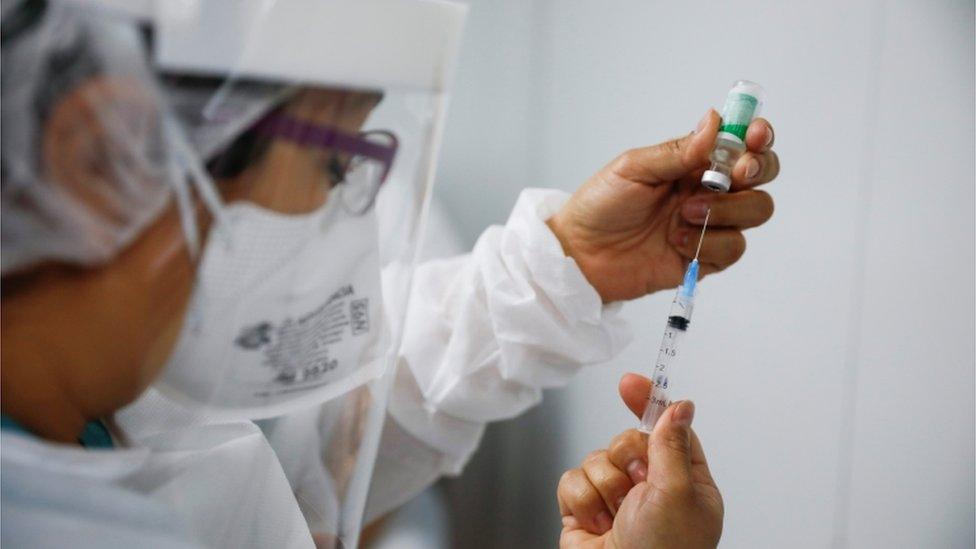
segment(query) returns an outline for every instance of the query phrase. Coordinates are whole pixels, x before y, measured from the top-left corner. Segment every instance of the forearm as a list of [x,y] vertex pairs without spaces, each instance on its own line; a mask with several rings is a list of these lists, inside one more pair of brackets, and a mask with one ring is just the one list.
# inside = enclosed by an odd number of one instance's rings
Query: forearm
[[415,274],[397,379],[391,398],[390,413],[403,429],[445,456],[445,472],[458,471],[477,445],[485,423],[516,416],[540,401],[542,389],[564,385],[582,366],[608,361],[623,347],[629,336],[625,323],[618,316],[619,305],[605,305],[571,258],[566,257],[558,240],[544,223],[568,197],[557,191],[525,190],[505,227],[491,227],[481,236],[471,254],[421,265]]

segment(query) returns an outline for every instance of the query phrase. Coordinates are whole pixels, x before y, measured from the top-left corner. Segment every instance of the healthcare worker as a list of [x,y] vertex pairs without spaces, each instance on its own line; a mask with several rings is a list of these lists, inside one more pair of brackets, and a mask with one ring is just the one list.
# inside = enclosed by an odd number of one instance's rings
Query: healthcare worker
[[134,3],[29,0],[2,7],[2,366],[4,546],[115,545],[258,547],[355,546],[361,526],[406,501],[440,476],[457,473],[474,451],[486,423],[514,416],[540,401],[542,388],[562,385],[582,366],[611,360],[628,339],[617,302],[677,285],[707,207],[718,230],[710,231],[700,254],[706,275],[731,265],[745,250],[741,230],[767,221],[773,209],[769,195],[751,188],[774,178],[778,170],[769,124],[754,122],[729,195],[703,194],[696,180],[717,134],[718,116],[710,110],[689,137],[624,153],[569,197],[556,191],[525,190],[505,226],[488,228],[469,255],[415,266],[464,10],[449,3],[345,0],[290,2],[220,0]]

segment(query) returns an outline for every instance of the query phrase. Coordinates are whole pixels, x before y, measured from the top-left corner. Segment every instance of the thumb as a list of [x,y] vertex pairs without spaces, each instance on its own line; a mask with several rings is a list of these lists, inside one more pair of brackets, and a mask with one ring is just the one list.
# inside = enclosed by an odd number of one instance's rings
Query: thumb
[[653,186],[674,181],[695,170],[708,166],[708,157],[714,146],[721,119],[715,109],[709,109],[694,132],[686,136],[674,139],[655,145],[629,150],[609,165],[610,171],[626,180]]
[[648,452],[649,463],[648,472],[648,481],[656,488],[668,493],[679,494],[692,488],[692,439],[691,424],[696,410],[692,401],[681,401],[671,405],[660,417],[651,436]]

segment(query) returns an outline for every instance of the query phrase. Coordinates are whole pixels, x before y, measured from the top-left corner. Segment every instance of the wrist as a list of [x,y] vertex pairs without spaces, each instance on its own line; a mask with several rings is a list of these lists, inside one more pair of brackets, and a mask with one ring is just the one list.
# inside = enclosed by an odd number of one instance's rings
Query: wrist
[[568,236],[568,231],[566,227],[566,224],[562,216],[562,211],[555,214],[546,220],[545,223],[559,242],[565,256],[575,259],[573,256]]
[[593,257],[586,254],[579,245],[580,240],[573,237],[572,223],[566,219],[565,210],[561,210],[544,222],[559,242],[565,256],[573,260],[587,282],[597,293],[604,304],[615,300],[608,299],[594,277],[593,273],[600,270],[592,264]]

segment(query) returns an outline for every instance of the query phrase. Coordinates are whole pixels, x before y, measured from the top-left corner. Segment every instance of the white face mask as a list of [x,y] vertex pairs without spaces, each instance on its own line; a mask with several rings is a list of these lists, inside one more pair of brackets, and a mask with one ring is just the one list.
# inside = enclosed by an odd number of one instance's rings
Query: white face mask
[[223,208],[223,223],[213,230],[200,263],[196,284],[180,340],[158,384],[163,393],[195,407],[206,408],[207,414],[222,419],[255,419],[278,415],[344,394],[381,374],[386,336],[383,323],[376,218],[372,209],[362,215],[352,215],[342,205],[343,184],[333,189],[324,208],[308,214],[285,215],[247,203],[234,203]]

